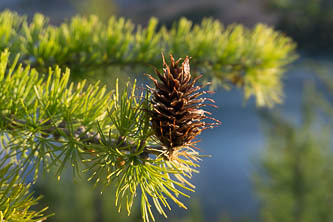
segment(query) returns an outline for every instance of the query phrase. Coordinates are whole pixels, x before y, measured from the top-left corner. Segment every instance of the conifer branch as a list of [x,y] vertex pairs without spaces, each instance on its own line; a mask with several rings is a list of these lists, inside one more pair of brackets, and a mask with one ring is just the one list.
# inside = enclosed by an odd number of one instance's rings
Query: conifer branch
[[64,69],[69,67],[74,75],[84,78],[101,68],[118,66],[125,70],[131,67],[144,68],[146,73],[148,64],[159,68],[161,50],[167,54],[171,53],[178,57],[192,56],[192,69],[199,73],[205,73],[203,81],[213,83],[212,87],[220,86],[227,88],[234,85],[243,89],[245,99],[255,95],[258,106],[271,106],[282,101],[283,94],[281,80],[286,65],[295,59],[294,49],[295,45],[289,38],[265,25],[259,24],[253,29],[248,29],[240,25],[232,25],[225,28],[219,21],[211,19],[204,19],[201,24],[193,25],[191,21],[184,18],[174,23],[173,27],[169,30],[163,26],[159,25],[155,18],[151,19],[147,27],[136,26],[129,20],[122,18],[111,17],[106,24],[99,21],[96,16],[84,17],[76,17],[58,26],[49,25],[47,18],[40,14],[36,14],[30,24],[25,17],[9,11],[4,11],[0,16],[0,39],[4,40],[0,44],[0,49],[9,48],[13,54],[20,53],[21,57],[20,62],[33,67],[44,73],[49,66],[53,67],[58,66]]
[[[28,67],[23,68],[21,64],[17,65],[20,57],[16,56],[13,63],[9,65],[9,51],[3,51],[0,58],[0,142],[2,150],[8,154],[8,160],[20,169],[18,173],[23,180],[30,175],[34,175],[33,182],[38,179],[39,171],[47,172],[51,169],[56,169],[56,175],[60,180],[63,169],[68,165],[72,166],[74,175],[84,172],[91,174],[90,180],[104,189],[111,185],[116,187],[116,204],[119,210],[124,203],[129,214],[137,193],[141,193],[141,207],[143,220],[149,222],[149,218],[154,219],[151,208],[151,200],[159,213],[166,216],[163,207],[170,208],[167,198],[173,201],[181,207],[186,208],[184,204],[178,200],[179,195],[190,197],[183,190],[193,191],[194,187],[188,180],[196,170],[197,163],[200,159],[199,153],[190,147],[192,138],[199,133],[192,130],[188,132],[188,136],[192,135],[191,139],[186,139],[187,144],[179,144],[172,148],[173,154],[170,159],[170,147],[165,146],[156,135],[151,126],[150,117],[151,104],[149,92],[140,96],[136,95],[135,81],[131,90],[129,84],[120,91],[116,82],[116,91],[107,93],[105,88],[97,84],[85,86],[85,80],[75,84],[69,82],[69,70],[63,73],[58,67],[54,71],[50,68],[48,76],[41,75],[35,70]],[[188,92],[189,105],[198,103],[193,99],[199,95],[190,96],[191,92],[195,92],[198,88],[190,81],[191,77],[188,72],[186,78],[190,85]],[[197,125],[203,116],[191,114],[192,121]],[[204,111],[198,109],[200,105],[192,112],[199,113]],[[190,111],[192,107],[187,107],[182,112]]]
[[[62,121],[56,126],[49,121],[40,120],[41,125],[40,135],[45,138],[52,136],[55,142],[61,142],[61,136],[64,135],[67,137],[74,136],[79,141],[91,146],[98,145],[103,145],[100,134],[95,133],[95,134],[88,132],[84,126],[80,126],[71,133],[69,129],[66,126],[66,122]],[[128,143],[121,135],[118,139],[112,138],[108,140],[104,141],[104,143],[111,147],[118,146],[122,152],[130,152],[136,149],[141,144]],[[145,145],[143,148],[143,152],[141,156],[145,159],[148,159],[148,155],[164,156],[167,158],[166,152],[167,150],[166,148],[160,145]],[[2,117],[8,121],[6,131],[18,130],[25,130],[27,123],[21,120],[15,120],[15,118]],[[95,150],[87,150],[85,151],[93,153]]]
[[0,221],[3,222],[9,221],[30,222],[36,222],[43,221],[51,215],[45,215],[44,212],[48,209],[46,208],[38,211],[30,209],[36,205],[41,198],[41,196],[34,198],[29,189],[31,184],[25,185],[19,178],[19,170],[18,166],[12,163],[8,162],[9,158],[9,154],[2,150],[0,154],[1,158],[0,163]]

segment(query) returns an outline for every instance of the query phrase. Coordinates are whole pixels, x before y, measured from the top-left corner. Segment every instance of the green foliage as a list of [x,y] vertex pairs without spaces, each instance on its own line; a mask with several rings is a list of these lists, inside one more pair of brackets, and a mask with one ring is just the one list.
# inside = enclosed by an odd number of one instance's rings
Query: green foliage
[[[74,86],[74,84],[68,84],[69,76],[69,70],[62,74],[58,67],[54,71],[50,70],[48,77],[40,75],[34,70],[28,67],[24,68],[19,64],[15,69],[15,63],[8,69],[6,69],[9,53],[6,51],[1,54],[0,88],[1,87],[1,120],[2,131],[6,132],[7,138],[2,138],[7,141],[6,147],[22,160],[24,159],[21,166],[24,172],[30,173],[28,169],[34,170],[37,177],[39,167],[46,169],[51,165],[57,163],[62,156],[70,156],[70,158],[65,158],[62,165],[69,161],[75,166],[79,155],[78,149],[83,149],[85,145],[76,139],[74,133],[75,128],[79,126],[83,126],[90,130],[98,119],[103,117],[106,110],[113,104],[110,100],[110,93],[106,94],[106,89],[98,86],[98,83],[85,87],[85,80]],[[51,133],[57,137],[61,136],[66,139],[62,142],[47,136]],[[66,127],[59,128],[56,126],[62,123]],[[30,168],[30,163],[33,163],[34,167]]]
[[57,67],[53,72],[50,68],[48,76],[39,75],[37,71],[28,67],[24,68],[14,62],[12,66],[7,68],[9,53],[6,51],[1,54],[0,61],[1,113],[0,126],[2,148],[11,153],[11,158],[20,168],[20,175],[29,175],[34,172],[36,182],[39,170],[48,171],[55,168],[59,179],[64,168],[69,164],[73,167],[73,174],[80,174],[82,170],[80,166],[82,162],[86,163],[87,170],[92,174],[90,180],[94,180],[96,184],[102,183],[104,188],[112,184],[116,184],[116,204],[121,210],[122,202],[126,202],[125,207],[130,215],[133,201],[140,189],[141,196],[141,208],[144,221],[149,221],[149,217],[153,218],[150,202],[152,201],[158,212],[166,217],[163,207],[170,208],[166,198],[169,198],[180,206],[186,208],[177,198],[179,195],[188,196],[179,189],[192,190],[193,186],[184,177],[190,178],[194,167],[199,166],[193,162],[199,161],[198,153],[189,148],[183,148],[179,155],[185,157],[170,161],[166,161],[157,141],[152,134],[146,110],[149,109],[148,98],[137,97],[135,93],[135,87],[129,92],[129,85],[119,93],[117,84],[115,93],[106,93],[106,89],[97,84],[85,86],[85,80],[75,84],[69,82],[69,69],[64,73]]
[[170,31],[163,27],[158,29],[159,25],[156,19],[152,18],[146,28],[136,26],[129,20],[122,18],[111,17],[107,23],[100,22],[96,16],[84,17],[75,17],[57,27],[49,24],[47,18],[37,13],[29,24],[26,19],[12,12],[6,11],[0,14],[0,39],[3,39],[0,49],[9,48],[12,53],[21,53],[21,63],[30,65],[40,71],[45,71],[50,66],[69,67],[74,75],[84,77],[99,69],[111,66],[119,66],[124,68],[135,67],[144,67],[149,64],[159,67],[161,51],[167,53],[172,53],[177,57],[184,57],[188,55],[193,57],[192,69],[204,73],[205,81],[212,81],[214,86],[221,85],[228,88],[231,84],[244,88],[246,100],[253,95],[257,98],[257,104],[261,106],[265,105],[270,106],[281,101],[281,78],[285,66],[295,59],[294,50],[295,46],[290,39],[266,26],[261,24],[250,30],[240,25],[233,25],[226,28],[218,21],[210,19],[204,19],[200,25],[193,25],[191,21],[184,18],[175,23]]
[[261,215],[263,220],[269,222],[281,221],[292,222],[305,221],[303,222],[318,221],[332,221],[333,215],[328,206],[332,205],[333,168],[332,164],[333,154],[331,150],[331,130],[326,126],[322,126],[318,128],[318,124],[314,121],[305,108],[304,124],[300,126],[294,126],[283,119],[276,116],[270,116],[269,138],[268,149],[262,159],[261,164],[262,174],[256,176],[256,182],[259,195],[262,201]]
[[333,22],[333,14],[332,16],[333,5],[332,1],[328,0],[269,0],[265,2],[269,8],[273,10],[278,16],[277,27],[281,30],[285,32],[290,36],[298,43],[299,47],[312,50],[321,50],[323,51],[332,50],[332,33],[331,29]]
[[[286,0],[270,0],[270,5],[273,7],[279,8],[285,12],[289,12],[290,14],[293,10],[295,14],[302,15],[308,15],[301,18],[298,18],[294,21],[300,24],[298,25],[306,26],[316,21],[311,21],[311,19],[318,19],[322,12],[330,9],[329,4],[326,3],[329,1],[323,0],[292,0],[294,1]],[[324,9],[325,6],[329,8]]]
[[312,112],[317,112],[323,116],[322,120],[324,123],[332,126],[333,116],[333,105],[332,101],[333,95],[333,78],[331,72],[332,64],[330,63],[317,64],[312,61],[307,61],[313,71],[314,70],[322,85],[322,87],[317,87],[313,84],[308,84],[307,88],[308,92],[307,94],[312,96],[308,96],[308,102],[311,107]]
[[38,200],[42,197],[34,198],[29,189],[31,185],[26,185],[22,183],[19,179],[19,171],[18,167],[14,164],[8,162],[8,155],[1,151],[0,172],[0,222],[10,221],[15,222],[17,221],[22,222],[34,222],[46,220],[46,216],[42,213],[48,208],[45,208],[39,211],[31,210],[31,206],[32,207],[37,204]]
[[261,217],[263,221],[271,222],[278,221],[295,222],[302,221],[306,222],[315,221],[321,221],[326,222],[333,220],[333,214],[330,208],[332,204],[333,170],[332,162],[333,158],[332,145],[332,136],[333,104],[332,106],[333,80],[330,72],[332,63],[315,62],[312,60],[305,60],[301,66],[310,69],[312,73],[315,73],[315,83],[309,82],[305,83],[302,107],[301,124],[293,124],[291,121],[276,114],[265,115],[267,121],[266,124],[268,135],[267,149],[261,158],[260,167],[261,171],[255,176],[258,193],[262,201]]

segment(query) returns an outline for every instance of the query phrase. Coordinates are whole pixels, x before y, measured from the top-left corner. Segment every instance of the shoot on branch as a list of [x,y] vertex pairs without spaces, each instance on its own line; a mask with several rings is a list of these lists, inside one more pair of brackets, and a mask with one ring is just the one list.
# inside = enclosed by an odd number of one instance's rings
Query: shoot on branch
[[[15,63],[20,59],[17,55],[12,65],[8,65],[9,51],[3,51],[0,58],[0,134],[1,149],[8,154],[5,163],[10,162],[20,169],[15,172],[24,179],[30,175],[34,175],[33,182],[37,180],[40,171],[47,172],[54,168],[59,179],[64,168],[69,165],[73,168],[74,175],[86,172],[91,175],[89,180],[105,189],[109,186],[115,186],[116,205],[120,211],[123,207],[130,214],[135,197],[141,195],[141,212],[144,221],[154,220],[152,205],[162,215],[166,216],[165,208],[171,209],[169,202],[171,200],[181,207],[187,207],[179,200],[179,196],[190,197],[184,191],[194,191],[194,186],[189,181],[200,159],[200,155],[193,145],[195,137],[203,130],[221,123],[203,110],[206,100],[213,102],[210,98],[198,98],[210,91],[200,91],[201,87],[195,85],[200,76],[192,79],[189,64],[189,58],[186,57],[181,67],[178,66],[181,60],[175,61],[171,55],[171,63],[169,67],[163,58],[163,75],[156,70],[157,74],[162,82],[158,82],[151,75],[150,77],[155,83],[155,88],[149,88],[146,93],[137,96],[135,80],[131,88],[129,83],[120,91],[117,80],[115,91],[107,93],[105,87],[100,87],[98,83],[86,86],[85,81],[78,82],[77,84],[69,83],[70,76],[68,68],[63,74],[59,68],[49,70],[48,76],[41,75],[35,70]],[[38,216],[42,213],[31,211],[32,215]],[[210,119],[213,123],[205,123],[203,119]],[[13,184],[7,189],[15,189]],[[0,187],[7,185],[3,182]]]

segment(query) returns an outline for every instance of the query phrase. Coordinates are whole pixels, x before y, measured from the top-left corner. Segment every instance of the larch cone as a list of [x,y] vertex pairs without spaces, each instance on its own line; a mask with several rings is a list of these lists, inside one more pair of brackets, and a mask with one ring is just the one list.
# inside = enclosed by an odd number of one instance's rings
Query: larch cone
[[[159,81],[150,75],[146,75],[155,83],[155,88],[149,88],[152,94],[151,100],[152,108],[149,112],[151,119],[152,127],[156,136],[162,144],[166,148],[169,159],[173,159],[176,158],[176,150],[185,146],[194,146],[192,145],[198,141],[193,141],[202,131],[220,124],[221,122],[209,116],[212,114],[201,108],[208,105],[215,107],[215,101],[209,98],[204,97],[200,98],[203,95],[213,93],[212,91],[203,91],[201,90],[203,86],[196,85],[197,82],[203,75],[196,76],[193,80],[190,71],[190,60],[187,56],[180,65],[181,59],[175,60],[171,54],[170,57],[170,65],[167,64],[162,54],[163,60],[163,75],[155,68],[155,72],[160,81]],[[211,121],[206,122],[207,118]],[[209,104],[206,101],[212,102]]]

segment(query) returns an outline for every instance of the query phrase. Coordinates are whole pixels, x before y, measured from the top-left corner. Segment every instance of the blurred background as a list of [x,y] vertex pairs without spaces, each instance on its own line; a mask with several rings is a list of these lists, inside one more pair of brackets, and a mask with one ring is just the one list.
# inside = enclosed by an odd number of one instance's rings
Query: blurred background
[[[220,108],[213,111],[215,117],[223,122],[222,126],[201,135],[202,141],[199,146],[204,154],[211,154],[212,158],[205,158],[201,165],[200,174],[194,175],[192,181],[198,187],[190,200],[183,200],[190,206],[188,211],[175,207],[169,214],[168,221],[179,222],[198,222],[209,221],[228,222],[232,221],[295,222],[333,221],[333,163],[332,146],[333,94],[333,76],[331,72],[333,65],[333,0],[139,0],[0,0],[0,10],[9,9],[30,16],[38,12],[50,17],[51,23],[56,25],[78,14],[84,15],[95,14],[105,20],[112,15],[121,16],[132,19],[133,23],[145,25],[152,16],[157,17],[163,25],[169,26],[177,19],[185,17],[197,23],[207,16],[218,19],[225,25],[236,23],[251,27],[258,23],[265,23],[293,38],[298,46],[299,59],[287,68],[284,82],[285,102],[270,109],[258,109],[252,99],[244,105],[242,93],[237,89],[228,91],[219,88],[213,97]],[[86,222],[121,221],[140,221],[140,213],[138,209],[128,217],[125,213],[118,214],[114,206],[113,191],[109,190],[101,196],[84,180],[73,181],[69,171],[67,176],[59,183],[52,175],[43,177],[34,187],[35,192],[45,196],[40,204],[50,206],[50,211],[57,213],[48,221],[75,221]],[[156,221],[167,221],[158,217]]]

